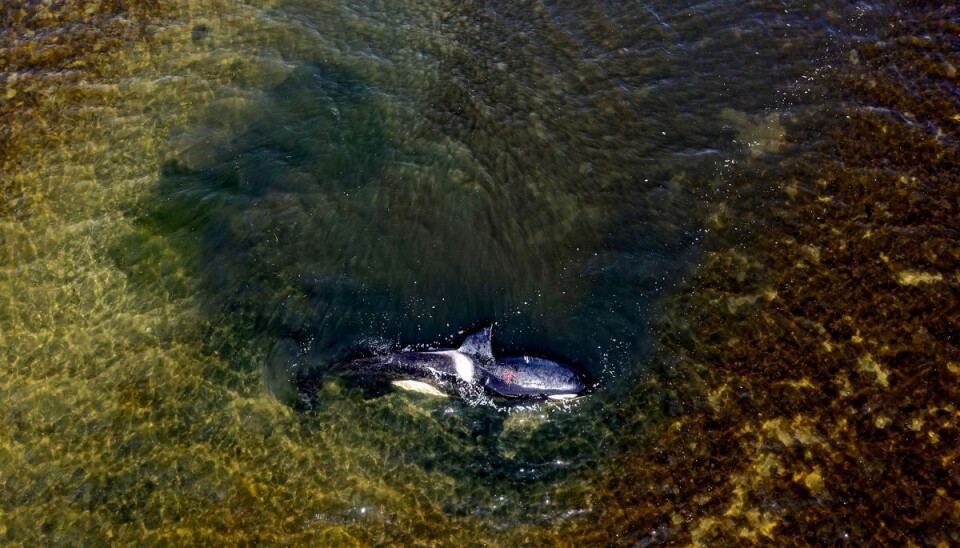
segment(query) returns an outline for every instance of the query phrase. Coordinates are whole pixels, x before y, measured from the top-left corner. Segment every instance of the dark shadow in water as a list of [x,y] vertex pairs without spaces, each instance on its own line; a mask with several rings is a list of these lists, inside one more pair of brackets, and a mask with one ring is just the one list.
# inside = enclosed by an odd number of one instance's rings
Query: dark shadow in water
[[[335,360],[359,344],[363,333],[370,333],[370,320],[396,305],[388,292],[369,286],[351,274],[349,247],[360,239],[345,223],[330,222],[338,217],[350,218],[350,194],[360,192],[397,154],[384,132],[385,116],[377,92],[346,71],[333,66],[316,64],[297,67],[253,112],[245,113],[253,122],[247,130],[189,167],[176,159],[163,166],[158,187],[159,203],[146,218],[154,230],[181,241],[196,241],[195,267],[200,271],[205,286],[202,301],[213,321],[235,323],[234,338],[246,330],[252,337],[290,337],[303,348],[325,349],[324,359]],[[268,386],[284,399],[291,400],[290,364],[282,364],[283,371],[266,371]],[[354,230],[370,230],[358,218]],[[233,344],[237,341],[217,341],[212,345]]]
[[[570,197],[582,194],[579,189],[557,193],[566,200],[535,200],[532,189],[512,180],[478,189],[452,181],[456,167],[443,167],[444,157],[425,152],[441,135],[404,133],[390,97],[343,69],[322,64],[298,67],[250,113],[247,129],[209,152],[171,161],[162,168],[157,204],[147,216],[153,231],[195,248],[194,263],[204,281],[202,300],[213,322],[234,325],[233,335],[210,342],[228,357],[251,339],[275,340],[264,369],[268,387],[283,400],[309,402],[327,366],[358,353],[386,350],[398,344],[431,344],[455,348],[465,329],[487,319],[499,322],[495,346],[505,351],[527,350],[561,356],[604,381],[637,364],[644,347],[650,305],[663,283],[687,265],[695,245],[690,226],[670,227],[673,243],[660,241],[664,234],[626,234],[638,221],[617,211],[601,221],[570,209]],[[670,193],[656,186],[636,190],[644,205]],[[131,251],[146,245],[130,241],[119,260],[129,262]],[[395,166],[414,166],[412,174]]]
[[[699,183],[713,176],[715,157],[679,158],[669,152],[644,161],[641,175],[634,160],[607,159],[603,182],[578,160],[600,154],[610,141],[590,132],[567,144],[578,161],[565,161],[554,152],[542,164],[534,143],[519,147],[533,126],[478,125],[470,141],[471,120],[449,120],[434,113],[428,123],[417,124],[420,112],[342,68],[316,63],[299,67],[255,105],[218,114],[247,120],[236,136],[186,151],[162,168],[155,202],[146,204],[145,229],[116,252],[118,264],[132,274],[144,256],[176,249],[185,253],[202,284],[200,293],[175,279],[138,279],[134,283],[163,284],[172,296],[199,299],[210,322],[209,347],[244,371],[262,364],[267,388],[282,401],[333,417],[347,395],[319,398],[329,366],[354,355],[416,344],[456,348],[466,329],[488,319],[496,322],[495,351],[546,354],[580,366],[605,386],[571,413],[557,413],[539,425],[517,427],[505,422],[504,413],[455,401],[429,411],[446,432],[413,424],[385,398],[383,405],[359,406],[355,418],[375,413],[368,443],[382,441],[426,470],[436,469],[455,477],[478,477],[457,487],[465,491],[448,510],[451,514],[469,513],[475,490],[526,490],[522,497],[534,496],[530,481],[545,488],[559,475],[596,472],[595,462],[610,445],[609,437],[638,404],[618,399],[644,365],[655,300],[695,263],[702,209]],[[199,121],[195,133],[216,135],[217,119]],[[505,166],[496,150],[523,155]],[[456,103],[457,89],[436,92]],[[643,135],[627,133],[622,138],[639,143]],[[693,183],[676,176],[681,166]]]

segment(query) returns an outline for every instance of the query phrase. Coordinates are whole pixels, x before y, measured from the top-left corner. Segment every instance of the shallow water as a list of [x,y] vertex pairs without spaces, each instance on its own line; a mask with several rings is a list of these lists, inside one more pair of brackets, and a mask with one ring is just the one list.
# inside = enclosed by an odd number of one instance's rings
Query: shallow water
[[[705,398],[673,383],[727,362],[698,323],[710,314],[671,299],[679,288],[710,300],[713,294],[687,282],[706,265],[727,260],[736,292],[768,289],[750,273],[758,260],[747,236],[781,221],[771,212],[799,192],[787,160],[819,150],[824,117],[848,107],[828,93],[827,70],[856,41],[873,40],[882,9],[782,2],[490,3],[423,2],[196,2],[189,8],[45,8],[40,4],[5,10],[6,122],[0,259],[3,431],[0,536],[21,541],[277,542],[514,544],[549,541],[622,542],[668,538],[683,528],[682,504],[664,508],[653,522],[624,486],[674,499],[685,487],[645,484],[644,468],[671,467],[655,457],[670,422]],[[355,354],[410,346],[455,347],[467,328],[494,321],[496,350],[547,353],[577,364],[602,383],[597,393],[572,403],[500,407],[403,393],[372,395],[326,373],[331,364]],[[760,299],[759,292],[727,305],[734,316]],[[677,352],[700,343],[705,352]]]

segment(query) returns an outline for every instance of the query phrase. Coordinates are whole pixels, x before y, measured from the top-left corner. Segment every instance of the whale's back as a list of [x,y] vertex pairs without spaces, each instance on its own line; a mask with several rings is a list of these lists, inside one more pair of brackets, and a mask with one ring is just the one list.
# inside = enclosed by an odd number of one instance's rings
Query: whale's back
[[548,397],[557,398],[577,396],[587,388],[583,377],[577,370],[560,363],[540,357],[519,356],[515,357],[507,357],[490,364],[486,364],[481,367],[486,374],[482,380],[486,388],[501,395],[509,397]]

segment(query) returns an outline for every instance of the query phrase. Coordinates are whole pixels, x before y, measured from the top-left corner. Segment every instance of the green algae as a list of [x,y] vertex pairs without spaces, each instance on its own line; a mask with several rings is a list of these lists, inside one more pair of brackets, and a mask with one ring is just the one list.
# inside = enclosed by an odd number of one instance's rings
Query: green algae
[[[498,457],[486,414],[464,409],[448,411],[395,395],[369,403],[338,387],[311,416],[298,413],[263,389],[261,344],[236,338],[254,331],[240,319],[226,320],[203,303],[204,281],[195,268],[199,247],[189,231],[164,233],[145,227],[140,211],[168,157],[203,157],[176,132],[199,113],[183,106],[209,104],[211,80],[162,76],[199,70],[221,85],[240,73],[249,78],[262,69],[264,87],[277,86],[289,71],[278,59],[246,64],[247,56],[208,58],[198,68],[192,26],[180,24],[159,29],[151,41],[100,53],[103,72],[73,88],[54,89],[74,109],[69,116],[49,118],[57,123],[56,137],[41,136],[35,149],[19,141],[15,161],[6,165],[30,200],[12,195],[3,227],[2,334],[3,451],[1,533],[9,541],[71,543],[81,539],[122,542],[191,543],[289,542],[309,539],[340,544],[463,537],[484,527],[477,520],[449,527],[451,517],[475,512],[477,496],[498,502],[483,511],[512,514],[509,491],[483,496],[456,481],[465,466],[492,458],[505,475],[489,477],[490,491],[509,485],[520,467]],[[242,132],[247,120],[226,130]],[[204,36],[216,41],[222,27]],[[247,99],[241,94],[235,102],[243,109]],[[179,57],[168,48],[186,48]],[[12,127],[26,119],[7,119]]]

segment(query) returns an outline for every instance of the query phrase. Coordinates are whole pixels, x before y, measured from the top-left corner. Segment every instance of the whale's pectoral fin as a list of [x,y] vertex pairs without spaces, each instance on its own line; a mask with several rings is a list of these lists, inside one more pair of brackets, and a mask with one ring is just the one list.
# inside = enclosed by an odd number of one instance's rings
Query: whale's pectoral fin
[[462,344],[458,349],[459,352],[468,356],[479,358],[482,360],[494,360],[493,356],[491,340],[492,332],[492,325],[481,329],[468,335]]

